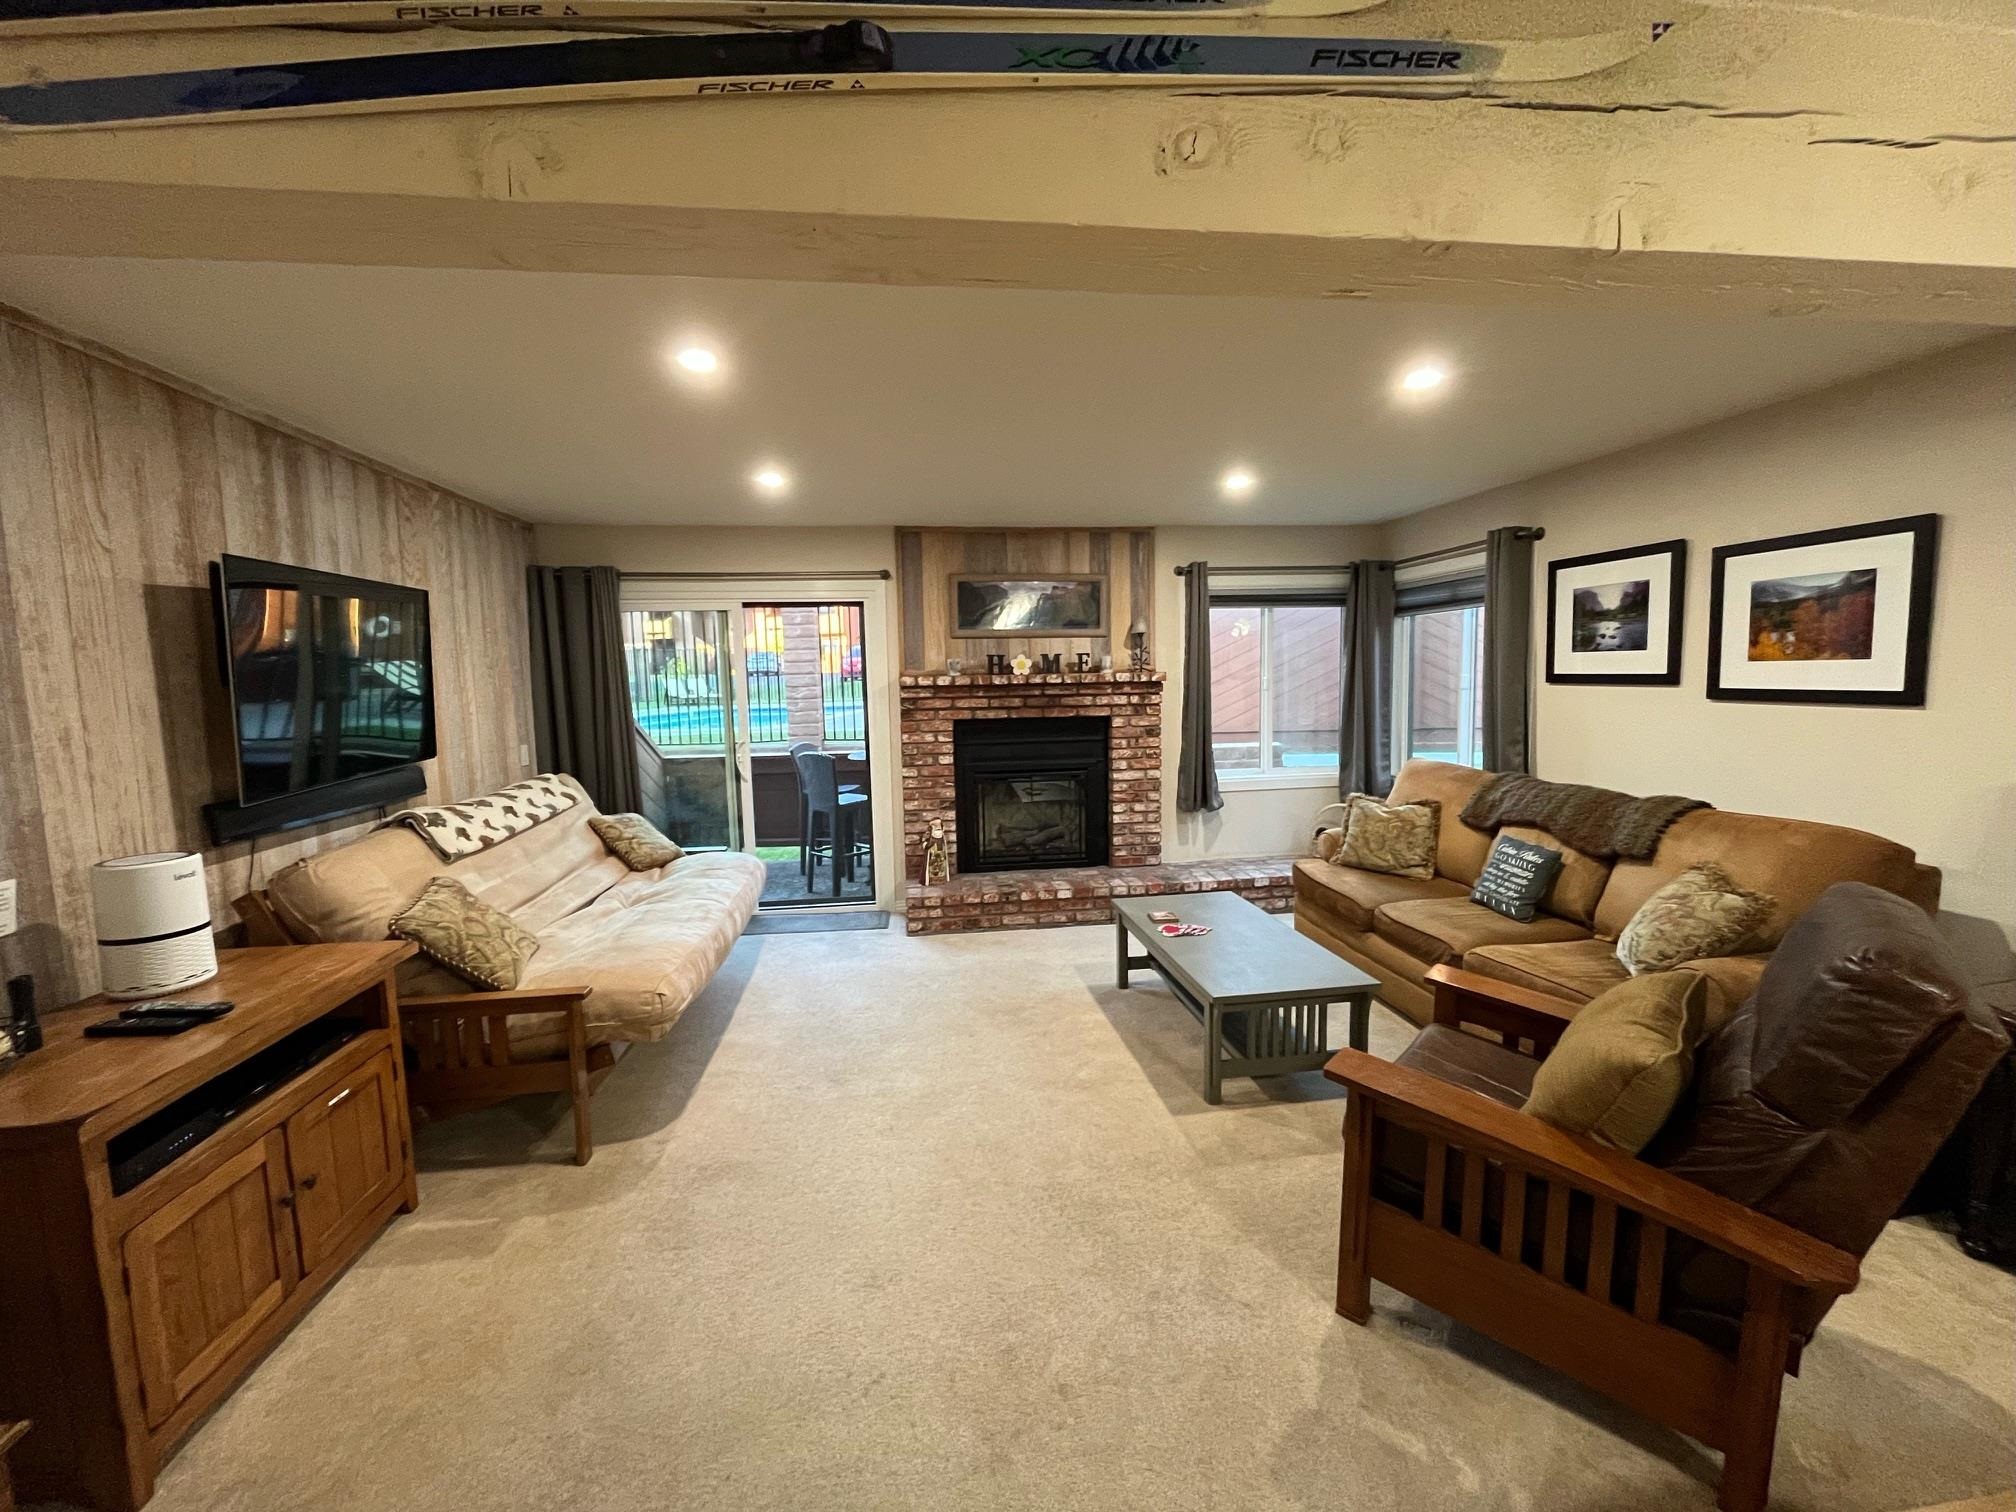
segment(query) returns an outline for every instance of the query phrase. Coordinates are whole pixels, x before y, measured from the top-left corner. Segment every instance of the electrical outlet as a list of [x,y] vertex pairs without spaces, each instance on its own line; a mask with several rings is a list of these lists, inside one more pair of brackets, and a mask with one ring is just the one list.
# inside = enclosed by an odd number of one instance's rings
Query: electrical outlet
[[0,937],[11,935],[18,928],[17,909],[17,884],[14,879],[0,880]]

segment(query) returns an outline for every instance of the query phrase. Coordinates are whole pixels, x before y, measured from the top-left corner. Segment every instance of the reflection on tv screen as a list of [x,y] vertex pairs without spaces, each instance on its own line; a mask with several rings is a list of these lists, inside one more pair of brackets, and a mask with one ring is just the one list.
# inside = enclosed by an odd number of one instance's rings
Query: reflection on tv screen
[[335,596],[282,587],[232,586],[227,591],[227,621],[241,768],[241,800],[250,803],[410,763],[432,754],[428,710],[428,650],[425,599]]

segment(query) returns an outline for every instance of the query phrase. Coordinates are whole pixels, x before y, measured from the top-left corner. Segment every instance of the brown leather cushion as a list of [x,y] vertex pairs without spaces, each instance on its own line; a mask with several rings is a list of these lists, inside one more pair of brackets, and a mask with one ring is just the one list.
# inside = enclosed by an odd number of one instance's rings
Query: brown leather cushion
[[1497,1043],[1446,1025],[1432,1024],[1421,1030],[1407,1049],[1395,1058],[1395,1063],[1431,1074],[1443,1081],[1475,1091],[1513,1109],[1521,1109],[1530,1093],[1540,1062]]
[[1436,866],[1438,875],[1467,884],[1475,882],[1485,862],[1494,835],[1489,831],[1470,828],[1457,816],[1479,786],[1493,774],[1459,764],[1412,759],[1403,765],[1387,801],[1394,804],[1435,800],[1441,804]]
[[1469,950],[1496,944],[1536,944],[1587,939],[1586,929],[1567,920],[1541,914],[1529,923],[1513,920],[1472,902],[1466,896],[1395,903],[1380,908],[1373,916],[1373,932],[1430,964],[1457,964]]
[[1445,878],[1418,879],[1398,875],[1368,872],[1312,858],[1303,858],[1294,865],[1298,908],[1306,905],[1320,916],[1327,916],[1349,928],[1362,931],[1372,929],[1374,911],[1390,903],[1436,898],[1463,897],[1466,888]]
[[1500,828],[1496,833],[1553,850],[1562,856],[1564,862],[1540,905],[1545,912],[1586,925],[1592,924],[1596,908],[1610,876],[1611,862],[1576,850],[1538,827],[1509,825]]
[[1466,970],[1575,1002],[1587,1001],[1630,977],[1628,972],[1617,959],[1612,942],[1589,938],[1581,938],[1559,943],[1510,943],[1485,945],[1465,953],[1461,963]]
[[1719,862],[1739,886],[1772,896],[1778,906],[1752,941],[1751,949],[1770,949],[1832,883],[1862,881],[1931,908],[1937,899],[1926,900],[1926,878],[1909,848],[1864,832],[1820,823],[1702,809],[1682,816],[1668,829],[1650,862],[1617,861],[1594,915],[1595,934],[1614,940],[1652,892],[1696,862]]

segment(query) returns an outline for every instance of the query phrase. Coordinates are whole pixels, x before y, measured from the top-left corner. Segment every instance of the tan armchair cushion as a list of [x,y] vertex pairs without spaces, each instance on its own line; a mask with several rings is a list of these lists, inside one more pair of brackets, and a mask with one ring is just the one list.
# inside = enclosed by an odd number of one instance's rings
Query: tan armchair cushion
[[1692,1078],[1694,1053],[1703,1036],[1709,985],[1691,972],[1667,972],[1633,979],[1613,987],[1581,1008],[1536,1073],[1524,1111],[1556,1127],[1634,1155],[1644,1148],[1669,1119]]

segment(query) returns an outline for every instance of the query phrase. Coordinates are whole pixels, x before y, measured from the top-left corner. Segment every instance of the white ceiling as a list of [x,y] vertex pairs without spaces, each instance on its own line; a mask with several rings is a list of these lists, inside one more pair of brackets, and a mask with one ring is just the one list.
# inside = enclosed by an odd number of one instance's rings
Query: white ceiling
[[[743,524],[1132,524],[1336,523],[1390,518],[1861,374],[1978,335],[1967,328],[1502,308],[678,279],[634,276],[50,258],[0,258],[0,299],[188,378],[223,395],[535,521]],[[1391,397],[1395,372],[1428,354],[1457,375],[1439,402],[1406,406]],[[704,385],[673,375],[668,351],[693,337],[717,347],[723,371]],[[1260,485],[1243,503],[1221,498],[1216,480],[1234,465],[1253,470]],[[784,499],[758,498],[749,474],[774,462],[794,479]]]

